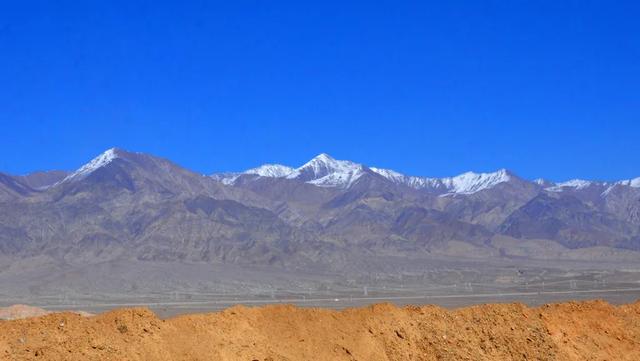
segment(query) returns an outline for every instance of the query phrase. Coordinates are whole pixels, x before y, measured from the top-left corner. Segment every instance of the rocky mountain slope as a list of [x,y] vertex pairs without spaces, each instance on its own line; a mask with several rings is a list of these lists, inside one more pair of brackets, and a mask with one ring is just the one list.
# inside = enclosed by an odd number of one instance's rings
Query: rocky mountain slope
[[[174,261],[270,265],[286,268],[311,268],[340,270],[364,259],[373,266],[378,256],[437,258],[443,255],[459,259],[504,257],[512,252],[496,248],[493,239],[529,240],[546,240],[570,249],[593,249],[595,253],[607,249],[625,250],[633,254],[640,249],[640,179],[609,182],[571,181],[557,184],[543,180],[528,181],[505,169],[490,173],[469,173],[447,178],[430,178],[407,176],[394,171],[336,159],[324,153],[297,168],[280,165],[264,165],[245,172],[201,175],[159,157],[111,148],[74,172],[49,172],[22,176],[0,175],[0,263],[9,264],[17,260],[43,256],[70,264],[86,264],[125,259],[148,261]],[[533,247],[525,258],[545,258]]]

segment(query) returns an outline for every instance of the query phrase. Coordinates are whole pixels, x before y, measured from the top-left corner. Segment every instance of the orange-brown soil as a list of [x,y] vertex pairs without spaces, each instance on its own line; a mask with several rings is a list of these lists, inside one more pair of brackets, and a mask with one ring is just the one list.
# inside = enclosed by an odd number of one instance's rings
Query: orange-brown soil
[[20,320],[0,321],[0,360],[304,360],[587,360],[640,361],[640,302],[616,307],[600,300],[548,305],[531,309],[521,304],[493,304],[450,310],[432,306],[411,306],[402,308],[387,304],[337,311],[322,309],[308,309],[289,306],[271,306],[252,308],[238,306],[216,313],[189,315],[162,320],[145,308],[117,310],[91,317],[84,317],[71,313],[60,313]]

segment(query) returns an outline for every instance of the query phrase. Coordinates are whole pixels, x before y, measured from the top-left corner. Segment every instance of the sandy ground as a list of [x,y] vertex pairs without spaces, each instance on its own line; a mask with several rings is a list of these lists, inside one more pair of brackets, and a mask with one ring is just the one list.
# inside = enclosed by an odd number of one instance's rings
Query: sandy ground
[[146,308],[121,309],[90,317],[69,313],[58,313],[18,320],[0,321],[0,360],[308,360],[613,360],[640,361],[640,302],[616,307],[602,301],[588,301],[546,305],[532,309],[522,304],[493,304],[449,310],[435,306],[415,306],[397,307],[387,303],[339,311],[279,305],[250,308],[238,306],[216,313],[188,315],[162,320]]

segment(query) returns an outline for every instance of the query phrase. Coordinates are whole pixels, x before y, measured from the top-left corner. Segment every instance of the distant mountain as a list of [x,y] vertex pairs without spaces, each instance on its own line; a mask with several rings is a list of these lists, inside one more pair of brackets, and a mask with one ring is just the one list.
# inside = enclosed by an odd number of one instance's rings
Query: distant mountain
[[365,174],[377,174],[394,183],[416,189],[443,194],[447,193],[456,194],[470,194],[481,191],[512,180],[515,176],[505,168],[492,173],[480,173],[468,172],[454,177],[444,178],[433,178],[408,176],[392,170],[373,167],[367,167],[361,164],[345,160],[337,160],[327,154],[323,153],[298,168],[294,168],[277,164],[267,164],[239,173],[228,173],[214,174],[212,177],[227,184],[232,184],[242,175],[255,175],[263,177],[295,179],[319,186],[328,187],[349,188]]
[[19,180],[19,178],[6,174],[0,172],[0,200],[8,200],[15,199],[21,197],[28,196],[36,190]]
[[[505,169],[489,173],[468,172],[454,177],[434,178],[411,176],[321,154],[297,168],[274,164],[263,165],[243,172],[200,175],[160,157],[113,148],[104,152],[73,172],[44,172],[23,176],[0,175],[0,257],[18,260],[42,256],[70,264],[92,264],[123,259],[150,262],[195,262],[260,265],[300,269],[350,269],[390,267],[389,259],[451,257],[456,260],[483,259],[488,262],[511,252],[495,245],[496,240],[510,239],[511,246],[527,240],[544,240],[568,249],[613,249],[625,251],[640,250],[640,178],[615,182],[573,181],[558,183],[542,180],[528,181]],[[533,249],[527,256],[533,259],[546,256]]]
[[509,182],[515,176],[504,168],[492,173],[480,173],[468,172],[454,177],[444,178],[429,178],[423,177],[407,176],[392,170],[384,169],[372,168],[373,171],[396,183],[403,184],[416,189],[423,189],[438,193],[463,194],[472,194],[483,190],[492,188],[499,184]]
[[280,178],[285,177],[295,172],[295,169],[290,167],[285,166],[276,164],[267,164],[259,167],[248,170],[243,173],[248,174],[252,174],[264,177]]
[[44,171],[34,172],[26,175],[20,176],[16,176],[15,178],[22,183],[36,190],[43,190],[57,183],[62,180],[70,174],[66,171],[55,170],[50,171]]
[[546,239],[554,240],[570,248],[581,248],[591,246],[607,246],[640,249],[638,226],[619,217],[612,213],[603,211],[598,205],[585,202],[570,194],[555,194],[541,193],[511,214],[501,226],[500,232],[517,238]]
[[349,161],[337,160],[328,155],[323,153],[298,168],[293,168],[276,164],[267,164],[246,171],[241,173],[232,173],[214,174],[213,177],[227,184],[232,184],[242,175],[255,175],[263,177],[294,179],[319,186],[346,188],[353,184],[361,176],[367,171],[363,165]]
[[115,148],[112,148],[99,155],[48,189],[47,193],[59,196],[67,196],[84,193],[91,197],[100,197],[111,191],[119,193],[126,190],[132,195],[145,194],[152,194],[156,197],[185,196],[189,194],[202,194],[220,188],[212,186],[212,179],[190,171],[176,165],[168,160],[146,154],[130,152]]
[[5,200],[14,199],[31,195],[47,189],[48,188],[66,177],[69,173],[62,171],[48,171],[46,172],[36,172],[21,176],[14,176],[2,173],[0,173],[0,200]]

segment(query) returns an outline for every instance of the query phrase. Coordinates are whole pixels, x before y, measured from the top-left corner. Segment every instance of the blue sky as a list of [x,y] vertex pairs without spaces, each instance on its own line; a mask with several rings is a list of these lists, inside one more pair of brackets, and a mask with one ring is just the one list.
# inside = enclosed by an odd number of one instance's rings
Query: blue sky
[[487,171],[505,167],[527,178],[544,177],[558,181],[575,177],[606,180],[640,177],[640,29],[637,24],[640,7],[632,1],[421,1],[410,2],[186,1],[173,2],[153,1],[100,2],[60,1],[20,1],[3,3],[0,10],[0,171],[19,174],[42,169],[74,169],[110,146],[160,155],[201,173],[245,169],[268,161],[298,166],[320,152],[415,175],[446,176],[469,170]]

